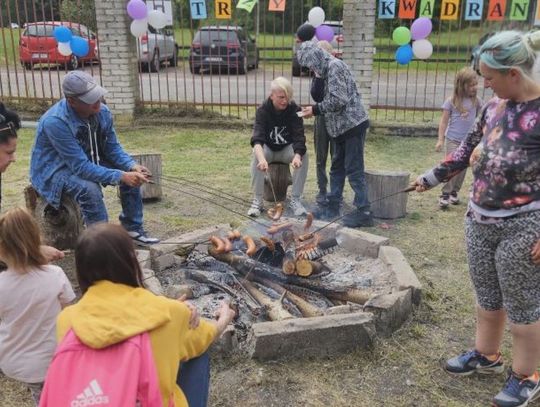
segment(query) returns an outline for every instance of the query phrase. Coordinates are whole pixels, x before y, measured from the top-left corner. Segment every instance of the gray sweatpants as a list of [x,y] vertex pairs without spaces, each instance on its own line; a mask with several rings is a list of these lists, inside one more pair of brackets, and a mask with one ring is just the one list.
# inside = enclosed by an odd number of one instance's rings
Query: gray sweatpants
[[483,309],[489,311],[505,309],[511,322],[517,324],[531,324],[540,320],[540,265],[532,263],[531,252],[532,248],[540,238],[540,211],[533,211],[510,217],[491,224],[480,223],[469,213],[466,218],[466,240],[470,275],[474,286],[478,305]]
[[[293,170],[292,177],[292,198],[296,200],[300,199],[303,193],[305,183],[307,176],[309,162],[308,157],[308,153],[306,152],[303,157],[302,163],[301,167]],[[265,145],[263,147],[264,154],[266,159],[269,164],[275,162],[290,164],[294,157],[294,151],[292,145],[288,145],[283,149],[279,151],[273,151]],[[264,190],[264,181],[265,173],[257,169],[258,160],[253,153],[251,168],[251,183],[255,198],[261,200],[262,202]]]

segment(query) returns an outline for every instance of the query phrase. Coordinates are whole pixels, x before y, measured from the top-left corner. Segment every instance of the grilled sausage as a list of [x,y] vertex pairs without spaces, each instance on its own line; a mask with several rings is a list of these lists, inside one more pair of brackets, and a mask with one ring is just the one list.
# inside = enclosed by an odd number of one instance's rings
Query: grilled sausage
[[267,237],[261,237],[260,240],[265,243],[268,248],[271,252],[274,252],[275,250],[275,244],[273,240]]
[[267,229],[267,233],[272,235],[280,232],[284,230],[292,228],[292,224],[289,222],[285,222],[287,223],[283,223],[275,225],[274,225]]
[[256,252],[256,246],[254,241],[251,237],[246,235],[242,239],[246,245],[247,247],[246,254],[250,257],[252,257]]
[[312,225],[314,218],[313,214],[310,212],[308,212],[306,216],[306,222],[304,228],[306,231],[309,230]]
[[211,236],[209,239],[209,240],[212,244],[213,245],[216,252],[217,253],[219,254],[224,253],[225,247],[225,243],[223,240],[216,236]]

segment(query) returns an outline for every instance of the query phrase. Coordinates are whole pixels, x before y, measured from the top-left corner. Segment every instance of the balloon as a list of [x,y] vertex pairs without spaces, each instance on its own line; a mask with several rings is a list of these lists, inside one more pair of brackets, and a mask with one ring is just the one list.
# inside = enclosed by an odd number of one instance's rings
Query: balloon
[[432,55],[433,51],[433,47],[430,41],[426,39],[422,39],[420,40],[414,41],[412,45],[412,50],[415,56],[419,59],[427,59]]
[[417,18],[413,23],[411,27],[411,36],[413,40],[418,40],[426,38],[430,34],[432,30],[432,23],[430,19],[426,17]]
[[399,45],[404,45],[411,41],[411,35],[410,30],[406,27],[401,27],[403,26],[399,27],[398,27],[394,30],[392,35],[393,41]]
[[65,43],[70,41],[72,37],[72,33],[70,29],[64,26],[58,26],[54,28],[53,33],[55,39],[60,43]]
[[296,34],[299,40],[303,42],[311,40],[314,36],[316,31],[314,27],[310,24],[309,23],[305,23],[300,26],[297,30]]
[[73,53],[74,54],[79,57],[83,57],[87,55],[89,51],[89,44],[87,40],[81,37],[77,36],[73,36],[70,43],[71,49]]
[[71,47],[69,42],[59,42],[58,45],[58,51],[61,55],[66,56],[70,56],[72,53]]
[[327,25],[319,25],[315,30],[315,34],[318,40],[322,41],[324,40],[330,42],[333,40],[334,36],[334,31],[332,27]]
[[325,18],[325,14],[324,10],[320,7],[314,7],[309,11],[308,16],[308,21],[312,26],[317,27],[324,23]]
[[398,48],[395,54],[395,58],[398,63],[402,65],[406,65],[407,64],[411,61],[413,57],[413,54],[412,47],[408,44],[404,45],[403,45]]
[[147,17],[148,13],[146,3],[141,0],[130,0],[127,5],[127,9],[128,15],[134,19],[142,19]]
[[148,24],[147,19],[136,19],[134,20],[133,20],[130,26],[130,30],[133,36],[137,38],[143,35],[147,32],[148,28]]
[[148,13],[148,24],[149,24],[155,28],[158,29],[165,27],[167,24],[167,18],[165,14],[161,11],[157,10],[153,10]]

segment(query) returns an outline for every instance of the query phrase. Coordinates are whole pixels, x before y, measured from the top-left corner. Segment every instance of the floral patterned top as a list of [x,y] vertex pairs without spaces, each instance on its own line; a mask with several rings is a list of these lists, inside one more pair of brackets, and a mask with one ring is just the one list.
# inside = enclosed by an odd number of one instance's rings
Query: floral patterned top
[[447,156],[444,161],[423,176],[426,185],[431,186],[447,181],[470,164],[474,178],[471,194],[472,207],[476,207],[489,211],[515,212],[526,206],[537,210],[540,202],[540,98],[521,103],[495,97],[487,102],[468,135],[457,150]]

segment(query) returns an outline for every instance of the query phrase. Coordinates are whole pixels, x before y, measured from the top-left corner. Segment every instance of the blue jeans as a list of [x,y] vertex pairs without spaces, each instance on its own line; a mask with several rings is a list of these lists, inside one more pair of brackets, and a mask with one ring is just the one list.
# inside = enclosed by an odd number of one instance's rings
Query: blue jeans
[[360,210],[369,210],[370,205],[368,199],[364,171],[364,146],[367,128],[370,126],[367,121],[354,128],[355,134],[347,138],[341,142],[333,142],[334,151],[332,157],[332,162],[330,172],[330,192],[327,196],[329,204],[333,206],[338,206],[342,203],[345,179],[348,178],[349,183],[355,195],[354,196],[353,204]]
[[[73,198],[78,204],[80,208],[84,223],[88,226],[95,223],[108,221],[108,216],[103,197],[101,186],[97,183],[85,180],[75,175],[71,175],[67,180],[64,185],[63,191]],[[134,231],[141,232],[143,221],[143,208],[142,197],[140,187],[130,187],[124,184],[120,184],[120,195],[122,210],[119,219],[123,227],[128,231]]]
[[181,363],[176,382],[184,393],[188,402],[189,407],[206,407],[208,399],[210,380],[210,359],[208,353],[206,352],[200,356]]

